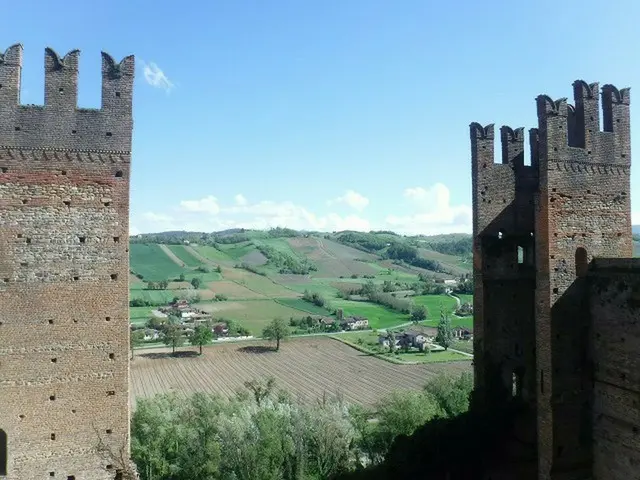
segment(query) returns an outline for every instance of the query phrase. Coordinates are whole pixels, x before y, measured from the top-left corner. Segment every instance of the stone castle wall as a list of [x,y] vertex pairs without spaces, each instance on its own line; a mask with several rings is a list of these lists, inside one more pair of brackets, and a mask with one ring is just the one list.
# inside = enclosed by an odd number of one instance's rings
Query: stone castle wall
[[[589,266],[593,259],[632,257],[630,202],[630,90],[607,85],[601,88],[602,108],[599,99],[599,86],[579,80],[573,83],[574,105],[542,95],[537,98],[538,128],[530,129],[531,158],[530,167],[523,163],[523,129],[501,128],[502,163],[494,164],[494,127],[470,124],[474,215],[474,322],[476,387],[481,391],[496,380],[523,400],[537,420],[537,427],[530,428],[537,444],[538,479],[590,478],[596,468],[605,471],[602,452],[594,452],[593,438],[604,438],[602,432],[612,432],[596,417],[598,397],[593,382],[595,365],[616,363],[600,348],[592,348],[602,327],[612,335],[625,336],[629,312],[608,303],[592,311],[594,298],[590,298]],[[486,377],[491,365],[498,365],[502,373],[500,380]],[[618,321],[608,323],[602,320],[622,315]]]
[[123,445],[128,448],[129,420],[128,222],[130,157],[132,128],[131,105],[133,78],[133,57],[127,57],[119,64],[103,53],[102,109],[94,110],[76,108],[79,52],[75,51],[62,58],[48,48],[45,53],[45,106],[19,106],[22,46],[12,46],[0,59],[0,397],[2,404],[0,427],[7,435],[6,479],[25,480],[48,478],[79,479],[113,478],[118,465],[95,451],[101,439],[116,451]]
[[640,259],[596,259],[590,274],[590,296],[589,301],[594,334],[592,342],[594,368],[593,419],[594,468],[592,473],[595,479],[621,480],[635,478],[640,468]]

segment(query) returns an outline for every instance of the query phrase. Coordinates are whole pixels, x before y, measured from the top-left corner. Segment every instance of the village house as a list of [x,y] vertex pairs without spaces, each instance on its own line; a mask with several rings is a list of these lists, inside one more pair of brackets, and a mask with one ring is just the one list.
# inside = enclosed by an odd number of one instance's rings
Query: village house
[[[434,340],[437,333],[437,329],[429,327],[413,327],[405,331],[399,332],[394,335],[395,341],[395,346],[399,348],[415,348],[423,351],[426,345],[430,345]],[[385,348],[390,348],[390,342],[388,333],[379,335],[378,343]]]
[[146,341],[155,340],[159,340],[161,336],[161,332],[155,329],[145,329],[144,335],[143,339]]
[[356,330],[367,329],[369,326],[368,318],[356,316],[352,316],[343,319],[341,323],[341,328],[344,330]]
[[454,327],[452,330],[453,337],[460,340],[472,340],[473,338],[473,330],[469,328],[463,327],[457,326],[459,327]]

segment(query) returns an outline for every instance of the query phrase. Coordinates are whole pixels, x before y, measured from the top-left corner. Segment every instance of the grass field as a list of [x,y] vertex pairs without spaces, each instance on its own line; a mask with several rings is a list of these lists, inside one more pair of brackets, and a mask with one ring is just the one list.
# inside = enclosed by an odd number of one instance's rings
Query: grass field
[[281,299],[277,299],[276,301],[287,306],[301,311],[302,312],[307,312],[312,315],[324,315],[326,316],[331,315],[331,312],[325,308],[316,305],[306,301],[300,298],[285,298]]
[[225,264],[233,264],[233,259],[229,255],[222,251],[217,249],[212,246],[201,246],[199,245],[190,247],[202,256],[207,259],[213,262]]
[[280,317],[288,321],[290,317],[299,318],[308,314],[302,311],[283,304],[279,303],[272,299],[255,299],[257,300],[233,301],[228,301],[198,304],[197,307],[205,311],[212,313],[214,317],[234,320],[248,329],[253,335],[261,335],[263,328],[275,318]]
[[253,251],[255,248],[252,241],[247,242],[243,242],[235,244],[219,244],[219,249],[231,259],[237,261],[235,262],[241,261],[241,258]]
[[[453,314],[450,318],[452,327],[456,327],[473,328],[473,317],[458,317]],[[433,327],[437,327],[440,318],[433,318],[428,320],[420,322],[423,325]]]
[[468,303],[473,304],[473,295],[469,294],[455,294],[460,298],[462,304],[463,303]]
[[342,308],[345,316],[361,316],[365,317],[369,320],[369,324],[372,329],[389,328],[410,321],[408,314],[399,313],[382,306],[368,302],[353,301],[340,299],[330,301],[334,308]]
[[153,307],[130,307],[130,320],[133,324],[138,326],[145,325],[147,321],[151,316],[151,312],[153,309]]
[[139,350],[131,364],[131,397],[133,406],[136,398],[173,391],[186,394],[200,391],[216,393],[231,398],[238,390],[244,390],[243,383],[253,379],[262,380],[270,376],[275,377],[277,387],[288,391],[301,401],[312,402],[321,399],[324,394],[341,396],[346,402],[370,406],[395,390],[406,389],[421,390],[429,378],[441,372],[461,373],[471,371],[471,361],[414,365],[397,365],[360,352],[338,341],[325,337],[291,339],[283,343],[278,353],[264,348],[265,342],[229,344],[205,347],[203,357],[174,358],[167,355],[167,349]]
[[166,245],[172,253],[188,267],[196,268],[202,265],[202,263],[187,251],[183,245]]
[[156,244],[130,244],[130,269],[143,276],[145,281],[160,281],[174,278],[185,272],[185,269],[181,267],[171,260],[162,250],[160,246]]
[[180,294],[185,292],[184,291],[176,290],[153,290],[131,289],[130,292],[130,300],[141,299],[152,302],[157,303],[167,303],[171,301],[174,297],[182,295]]
[[223,271],[223,278],[237,282],[241,285],[255,292],[272,297],[295,297],[299,296],[298,292],[294,291],[272,281],[271,279],[264,276],[258,275],[243,269],[225,268]]
[[338,243],[330,240],[313,237],[298,237],[287,239],[289,245],[292,250],[296,251],[299,256],[308,258],[318,269],[313,275],[319,278],[330,277],[349,276],[353,274],[363,275],[364,274],[376,274],[379,270],[371,266],[368,262],[374,262],[378,260],[376,256]]
[[426,307],[428,311],[428,320],[435,319],[435,320],[439,319],[441,307],[448,313],[452,313],[455,310],[457,303],[455,299],[447,295],[421,295],[412,297],[413,302],[417,305],[422,305]]

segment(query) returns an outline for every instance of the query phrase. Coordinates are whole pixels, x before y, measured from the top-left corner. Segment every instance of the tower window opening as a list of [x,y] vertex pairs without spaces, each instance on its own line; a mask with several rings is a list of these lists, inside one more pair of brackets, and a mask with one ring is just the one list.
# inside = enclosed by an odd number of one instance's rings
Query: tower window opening
[[576,277],[583,277],[587,275],[588,269],[588,255],[586,249],[582,247],[577,247],[575,255],[575,259]]
[[520,264],[520,265],[524,264],[524,249],[522,246],[518,246],[517,249],[517,256],[518,264]]
[[7,435],[4,430],[0,429],[0,476],[7,476],[7,456],[8,458],[7,449]]

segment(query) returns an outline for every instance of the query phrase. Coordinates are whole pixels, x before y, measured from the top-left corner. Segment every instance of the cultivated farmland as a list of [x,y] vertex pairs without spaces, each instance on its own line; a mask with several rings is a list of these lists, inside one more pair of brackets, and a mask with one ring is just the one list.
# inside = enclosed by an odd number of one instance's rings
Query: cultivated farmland
[[185,248],[185,246],[181,245],[167,245],[170,251],[182,262],[189,267],[196,268],[202,265],[202,262],[195,257],[189,252]]
[[379,270],[371,266],[368,262],[374,262],[378,260],[376,256],[338,243],[327,239],[311,237],[298,237],[288,239],[289,244],[293,250],[297,252],[301,256],[305,256],[317,266],[318,270],[314,275],[318,277],[333,277],[368,274],[375,274]]
[[394,390],[421,389],[429,377],[444,371],[456,373],[471,370],[471,363],[466,361],[459,362],[415,365],[397,365],[363,354],[348,346],[326,337],[287,340],[282,346],[280,352],[273,352],[259,347],[265,343],[239,343],[206,347],[203,357],[176,358],[168,356],[166,349],[140,350],[131,365],[132,385],[131,394],[133,403],[138,398],[171,391],[188,394],[196,391],[217,393],[229,397],[242,389],[245,381],[272,376],[276,378],[278,387],[288,391],[301,400],[309,402],[322,398],[323,394],[339,394],[349,403],[371,405]]
[[171,260],[158,244],[130,244],[130,268],[138,274],[143,276],[145,281],[160,281],[176,277],[185,272],[185,269],[181,267],[175,262]]

